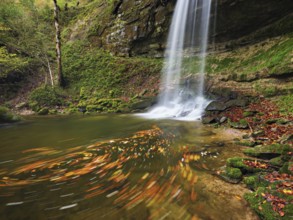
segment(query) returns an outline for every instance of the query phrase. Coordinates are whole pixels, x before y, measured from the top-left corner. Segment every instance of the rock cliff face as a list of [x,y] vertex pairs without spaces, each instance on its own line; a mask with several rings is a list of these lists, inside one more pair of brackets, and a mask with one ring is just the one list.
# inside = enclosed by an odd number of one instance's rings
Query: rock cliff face
[[[169,27],[176,0],[117,0],[110,2],[98,0],[91,4],[90,7],[84,6],[83,16],[79,16],[78,20],[70,28],[70,39],[74,40],[88,37],[94,45],[105,49],[118,56],[141,56],[162,57],[165,46]],[[214,0],[211,22],[211,32],[210,30],[211,41],[216,41],[220,46],[217,48],[224,48],[232,44],[237,45],[246,44],[250,42],[287,33],[292,31],[293,23],[293,0],[287,0]],[[216,4],[218,6],[216,11],[215,9]]]
[[250,0],[218,0],[217,18],[216,39],[219,42],[226,42],[232,40],[238,39],[243,37],[270,27],[272,28],[271,32],[268,32],[261,37],[271,37],[286,33],[292,31],[293,24],[292,20],[293,6],[293,2],[289,0],[256,0],[258,1]]

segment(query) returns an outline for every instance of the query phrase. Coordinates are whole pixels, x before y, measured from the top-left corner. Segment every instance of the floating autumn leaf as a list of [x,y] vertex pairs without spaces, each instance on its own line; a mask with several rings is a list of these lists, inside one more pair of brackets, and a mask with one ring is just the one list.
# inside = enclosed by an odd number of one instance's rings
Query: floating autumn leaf
[[196,191],[195,193],[194,188],[192,188],[191,195],[190,194],[191,201],[195,202],[194,201],[196,200],[197,196]]

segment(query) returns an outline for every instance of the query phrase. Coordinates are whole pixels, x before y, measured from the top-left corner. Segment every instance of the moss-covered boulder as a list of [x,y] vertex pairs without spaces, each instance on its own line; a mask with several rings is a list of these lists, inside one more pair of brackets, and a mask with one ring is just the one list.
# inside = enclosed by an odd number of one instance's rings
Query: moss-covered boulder
[[285,149],[288,149],[289,145],[273,144],[271,145],[260,145],[253,148],[249,148],[244,150],[244,154],[255,157],[263,159],[270,159],[281,156],[282,154]]
[[263,136],[265,134],[264,130],[257,130],[252,133],[252,137],[257,138],[255,137]]
[[208,111],[223,111],[227,109],[228,107],[224,102],[218,101],[212,101],[206,108],[205,110]]
[[135,99],[131,102],[133,102],[129,107],[133,110],[143,110],[155,104],[156,102],[156,97],[148,97],[144,98]]
[[254,147],[256,144],[256,142],[254,141],[236,141],[236,144],[241,146]]
[[242,173],[240,169],[238,168],[227,167],[226,170],[226,174],[229,178],[234,179],[241,179],[242,175]]
[[11,123],[20,121],[20,117],[17,116],[11,113],[8,108],[0,106],[0,123]]
[[239,98],[230,100],[229,101],[225,103],[227,107],[235,107],[233,106],[240,107],[245,107],[249,104],[249,100],[244,98]]
[[273,165],[271,166],[282,167],[283,166],[285,162],[282,158],[281,156],[274,158],[269,161],[269,164]]
[[237,122],[229,122],[229,123],[232,128],[241,129],[247,129],[249,127],[248,122],[244,119],[242,119]]
[[227,166],[225,166],[221,168],[220,171],[218,171],[216,175],[220,178],[229,183],[235,184],[239,183],[242,179],[242,175],[243,177],[241,170],[238,168],[231,167]]
[[268,186],[268,182],[262,178],[260,174],[252,174],[254,175],[244,177],[243,179],[244,185],[245,183],[247,187],[253,190],[255,190],[259,187],[261,187]]
[[256,192],[252,193],[245,194],[245,198],[248,202],[250,205],[260,217],[262,219],[271,220],[282,219],[287,220],[291,219],[291,217],[293,213],[293,204],[289,201],[291,200],[292,202],[292,197],[284,195],[283,193],[276,190],[274,185],[273,187],[274,189],[263,186],[256,188]]
[[43,108],[42,108],[36,113],[39,115],[48,115],[49,113],[49,108],[45,107]]
[[244,117],[250,117],[255,115],[255,113],[251,111],[245,111],[243,114]]
[[264,172],[271,170],[268,163],[264,161],[255,159],[255,160],[248,158],[235,157],[233,158],[229,158],[226,163],[228,167],[239,168],[243,174],[250,173],[254,173],[262,171],[266,171]]

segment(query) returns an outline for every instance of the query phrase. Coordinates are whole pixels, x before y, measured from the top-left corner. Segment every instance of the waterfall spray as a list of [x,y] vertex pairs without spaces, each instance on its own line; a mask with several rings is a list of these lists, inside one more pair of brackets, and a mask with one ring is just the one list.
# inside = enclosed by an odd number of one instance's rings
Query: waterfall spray
[[[210,18],[212,0],[178,0],[176,5],[168,38],[167,47],[165,53],[165,61],[162,73],[162,81],[158,104],[149,112],[143,115],[150,118],[171,118],[187,120],[194,120],[200,118],[205,108],[209,102],[204,97],[204,79],[207,47],[208,43],[208,37]],[[197,73],[196,88],[197,89],[191,88],[191,83],[189,78],[184,75],[186,71],[193,71],[188,73],[189,74]],[[185,60],[189,59],[189,68],[187,68]],[[195,69],[191,68],[194,63],[198,64]],[[186,55],[187,48],[191,54],[191,55]],[[197,50],[197,56],[192,55]]]

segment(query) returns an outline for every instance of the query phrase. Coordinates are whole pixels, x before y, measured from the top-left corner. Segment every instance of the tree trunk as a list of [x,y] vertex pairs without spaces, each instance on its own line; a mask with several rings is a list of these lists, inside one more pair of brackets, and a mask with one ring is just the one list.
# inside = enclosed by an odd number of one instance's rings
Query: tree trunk
[[48,57],[46,56],[48,70],[49,72],[51,82],[51,86],[54,87],[54,83],[53,74],[52,72],[50,63]]
[[55,38],[56,36],[56,50],[57,60],[58,76],[58,80],[57,84],[62,87],[64,86],[64,81],[62,71],[61,53],[61,38],[59,22],[59,8],[57,4],[57,0],[53,0],[54,4],[54,20],[56,32]]

